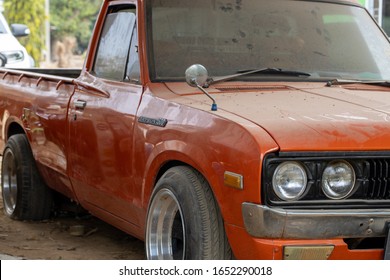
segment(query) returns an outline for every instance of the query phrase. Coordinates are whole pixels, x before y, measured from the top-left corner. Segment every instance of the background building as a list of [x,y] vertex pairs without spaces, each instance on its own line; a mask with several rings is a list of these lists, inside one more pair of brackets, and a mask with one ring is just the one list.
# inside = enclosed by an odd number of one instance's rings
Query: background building
[[360,4],[366,7],[373,16],[388,35],[390,36],[390,0],[359,0]]

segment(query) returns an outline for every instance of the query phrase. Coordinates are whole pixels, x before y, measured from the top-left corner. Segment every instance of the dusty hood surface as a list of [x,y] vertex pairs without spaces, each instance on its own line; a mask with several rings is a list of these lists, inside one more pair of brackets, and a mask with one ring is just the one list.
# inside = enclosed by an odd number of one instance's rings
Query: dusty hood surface
[[[225,110],[252,121],[266,130],[278,144],[282,151],[331,151],[342,150],[346,151],[357,150],[363,151],[390,150],[390,88],[376,86],[358,85],[353,85],[326,87],[324,83],[295,83],[272,85],[259,84],[242,86],[224,83],[208,90],[216,100],[220,110]],[[185,94],[187,98],[195,99],[204,102],[210,102],[205,95],[197,94],[192,94],[188,91],[183,93],[183,86],[167,85],[173,92]]]

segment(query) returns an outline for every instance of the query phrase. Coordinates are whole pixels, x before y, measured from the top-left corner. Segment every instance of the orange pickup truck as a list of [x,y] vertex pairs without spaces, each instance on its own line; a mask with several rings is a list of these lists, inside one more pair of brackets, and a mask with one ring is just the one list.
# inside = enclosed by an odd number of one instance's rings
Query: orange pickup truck
[[388,38],[365,9],[352,1],[315,1],[201,0],[196,2],[188,0],[105,0],[102,6],[90,44],[84,67],[81,71],[32,69],[28,71],[0,69],[0,99],[2,170],[1,186],[5,212],[11,219],[28,220],[46,219],[54,212],[54,194],[61,193],[101,219],[144,241],[147,259],[390,259],[390,44]]

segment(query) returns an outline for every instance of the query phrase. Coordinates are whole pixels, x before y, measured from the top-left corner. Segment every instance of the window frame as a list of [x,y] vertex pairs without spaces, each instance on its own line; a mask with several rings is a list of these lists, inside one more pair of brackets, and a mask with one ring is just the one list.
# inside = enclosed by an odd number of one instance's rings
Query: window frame
[[[94,55],[92,62],[91,68],[89,71],[90,74],[97,78],[104,80],[116,82],[122,82],[134,84],[141,84],[141,69],[139,69],[139,77],[138,81],[131,80],[126,78],[128,74],[128,69],[130,58],[131,53],[136,54],[136,62],[137,60],[140,68],[140,60],[139,47],[138,34],[135,38],[134,35],[138,33],[138,9],[136,4],[132,3],[130,4],[125,4],[109,5],[105,13],[102,25],[97,40]],[[108,15],[113,14],[119,13],[126,10],[132,10],[132,13],[134,13],[135,17],[134,23],[131,26],[132,31],[131,31],[129,44],[126,51],[126,57],[122,58],[126,60],[126,62],[123,71],[123,76],[119,79],[115,79],[98,75],[95,69],[97,64],[97,60],[99,55],[99,50],[101,46],[101,42],[103,31],[105,27],[107,21]],[[132,52],[131,47],[134,45],[138,51]],[[134,37],[137,41],[133,43]]]

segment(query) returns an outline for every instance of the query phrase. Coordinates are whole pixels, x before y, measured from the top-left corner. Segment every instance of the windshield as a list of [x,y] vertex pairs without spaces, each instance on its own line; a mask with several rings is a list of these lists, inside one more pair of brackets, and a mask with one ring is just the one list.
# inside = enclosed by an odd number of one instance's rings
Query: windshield
[[[233,74],[243,70],[263,68],[277,68],[307,72],[311,74],[311,78],[337,78],[366,80],[377,79],[390,80],[390,45],[388,40],[369,15],[365,9],[353,5],[308,1],[278,0],[197,0],[195,5],[193,0],[150,0],[147,8],[149,52],[149,58],[152,80],[182,80],[187,67],[195,63],[204,64],[211,76],[221,76]],[[249,79],[261,79],[262,75],[250,75]],[[239,79],[248,79],[247,75]]]

